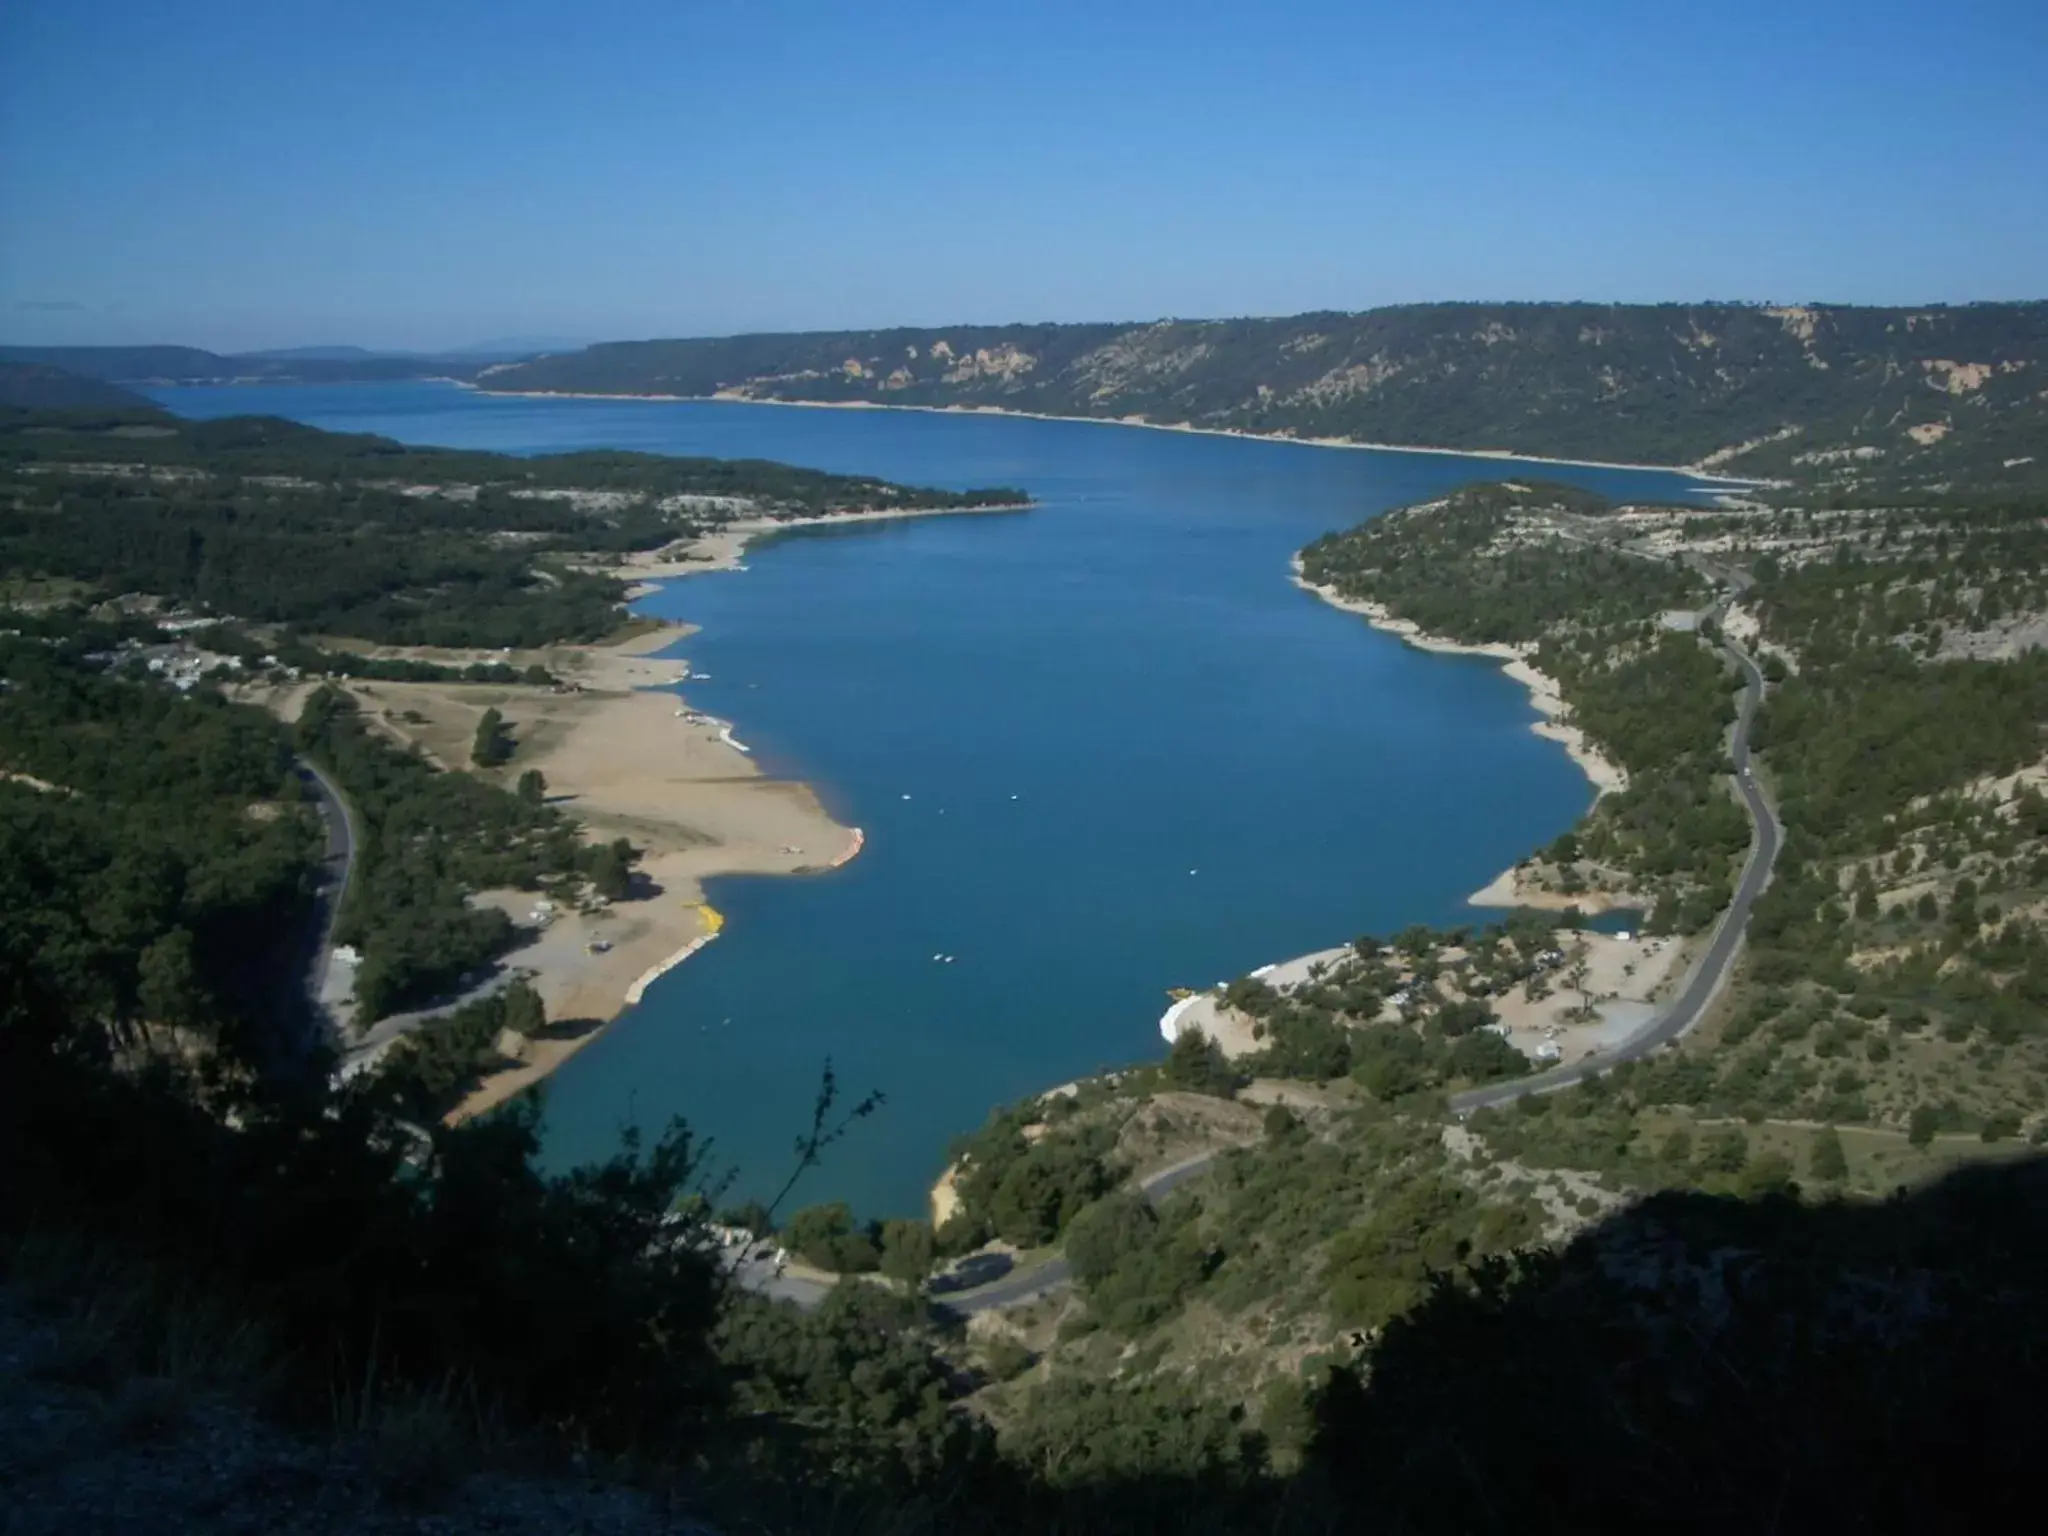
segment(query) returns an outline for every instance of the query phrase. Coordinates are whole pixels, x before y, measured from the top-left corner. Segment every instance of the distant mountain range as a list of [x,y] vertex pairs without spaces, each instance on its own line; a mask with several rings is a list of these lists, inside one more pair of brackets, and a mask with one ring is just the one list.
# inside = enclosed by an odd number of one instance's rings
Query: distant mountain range
[[103,380],[87,377],[45,364],[0,361],[0,408],[42,410],[95,409],[154,409],[153,404],[143,396]]
[[127,384],[260,382],[335,382],[389,380],[438,375],[463,376],[487,364],[485,359],[458,361],[367,354],[335,356],[344,349],[319,347],[286,354],[223,354],[181,346],[86,347],[0,346],[0,362],[37,364],[89,378]]
[[1266,319],[1119,324],[967,326],[614,343],[481,371],[489,390],[663,395],[997,409],[1317,438],[1619,461],[1702,464],[1731,474],[1930,483],[1967,470],[1975,484],[2042,480],[2048,448],[2048,302],[1898,308],[1733,305],[1439,304]]
[[501,361],[530,358],[543,353],[580,350],[592,344],[586,339],[516,337],[478,342],[459,347],[438,350],[374,349],[351,345],[304,346],[253,351],[234,356],[267,360],[348,362],[378,359]]
[[659,395],[999,410],[1314,438],[1610,461],[1689,464],[1734,475],[1836,481],[1861,493],[1948,484],[1962,477],[1983,491],[2048,485],[2048,301],[1889,308],[1821,305],[1432,304],[1273,319],[910,328],[608,343],[554,351],[540,338],[508,338],[438,355],[383,353],[338,344],[229,355],[182,347],[0,347],[0,357],[114,382],[340,382],[444,376],[507,392]]
[[535,357],[548,349],[536,339],[507,338],[440,353],[387,352],[350,345],[318,345],[229,354],[182,346],[0,346],[0,362],[60,369],[79,377],[120,383],[341,382],[433,377],[467,378],[489,365]]

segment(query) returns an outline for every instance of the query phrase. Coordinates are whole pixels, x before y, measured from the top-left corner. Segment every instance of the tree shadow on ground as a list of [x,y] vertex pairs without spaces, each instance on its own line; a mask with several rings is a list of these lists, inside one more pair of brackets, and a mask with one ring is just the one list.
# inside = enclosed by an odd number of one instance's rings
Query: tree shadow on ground
[[531,1032],[530,1039],[554,1042],[578,1040],[596,1032],[604,1026],[605,1020],[589,1017],[550,1020]]
[[1442,1279],[1424,1304],[1387,1327],[1366,1370],[1334,1373],[1320,1396],[1307,1473],[1337,1508],[1371,1517],[1375,1530],[1464,1532],[1519,1525],[1671,1531],[1954,1530],[2030,1524],[2034,1470],[2048,1441],[2037,1407],[2048,1384],[2048,1161],[1970,1169],[1884,1202],[1807,1205],[1784,1195],[1751,1202],[1686,1193],[1657,1195],[1615,1216],[1557,1253],[1487,1264],[1460,1280]]
[[1014,1257],[1006,1253],[995,1252],[974,1254],[960,1259],[945,1272],[932,1276],[926,1287],[928,1293],[935,1295],[949,1294],[974,1288],[1004,1277],[1015,1267]]

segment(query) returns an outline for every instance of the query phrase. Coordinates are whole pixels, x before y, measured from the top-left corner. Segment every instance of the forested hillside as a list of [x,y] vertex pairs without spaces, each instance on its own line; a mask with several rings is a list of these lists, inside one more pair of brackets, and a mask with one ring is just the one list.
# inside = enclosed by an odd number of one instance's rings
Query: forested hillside
[[[1701,1027],[1670,1049],[1565,1090],[1457,1112],[1530,1068],[1545,1021],[1592,1029],[1591,937],[1558,910],[1356,940],[1284,981],[1253,975],[1216,990],[1243,1048],[1187,1033],[1167,1056],[1024,1100],[956,1144],[951,1218],[864,1223],[842,1206],[725,1210],[715,1154],[675,1125],[595,1169],[544,1168],[533,1100],[453,1128],[439,1121],[504,1039],[548,1026],[530,989],[479,995],[345,1081],[318,1050],[274,1051],[315,913],[323,830],[294,760],[321,765],[348,795],[362,846],[335,932],[364,951],[358,994],[372,1014],[437,994],[503,953],[511,921],[470,901],[479,886],[622,896],[633,846],[586,843],[537,775],[505,787],[399,748],[341,694],[300,681],[294,726],[227,699],[232,660],[269,674],[337,664],[301,630],[423,641],[576,636],[611,622],[618,584],[591,563],[733,517],[1015,500],[1016,492],[927,492],[773,466],[597,454],[527,460],[417,449],[259,420],[195,424],[113,408],[0,424],[0,1351],[0,1481],[38,1514],[94,1507],[194,1530],[254,1504],[272,1524],[334,1505],[461,1530],[461,1480],[488,1466],[560,1472],[567,1530],[599,1475],[638,1483],[636,1529],[889,1532],[1460,1532],[1566,1521],[1590,1530],[2021,1528],[2048,1352],[2048,928],[2048,538],[2039,501],[1992,487],[1857,495],[1845,481],[1717,508],[1629,507],[1535,480],[1469,488],[1338,533],[1301,553],[1306,578],[1446,636],[1516,648],[1556,680],[1575,723],[1630,779],[1528,866],[1533,893],[1563,905],[1610,879],[1648,909],[1606,947],[1646,964],[1712,927],[1748,836],[1723,745],[1737,687],[1720,636],[1758,657],[1766,684],[1756,766],[1787,833],[1738,970]],[[292,1463],[225,1475],[220,1393],[321,1440]],[[806,1311],[762,1296],[737,1257],[760,1241],[846,1277]],[[793,1126],[792,1187],[877,1100],[843,1105],[827,1066],[812,1124]],[[974,1265],[1038,1287],[974,1311]],[[478,721],[474,760],[497,761],[503,718]],[[1959,410],[2030,363],[1942,396]],[[171,677],[150,663],[198,653],[208,670]],[[16,1299],[48,1318],[17,1348]]]
[[0,346],[0,362],[54,367],[83,377],[125,384],[264,382],[367,382],[429,377],[467,377],[482,365],[475,359],[380,356],[319,355],[327,349],[244,354],[222,354],[187,346],[15,346]]
[[115,384],[50,365],[30,362],[0,362],[0,410],[149,409],[152,404],[145,398]]
[[595,452],[529,457],[411,447],[373,436],[335,434],[268,417],[189,422],[152,410],[50,415],[27,413],[0,422],[0,579],[80,596],[142,593],[249,622],[380,642],[495,647],[597,638],[616,626],[624,584],[604,568],[623,555],[660,548],[735,519],[827,516],[846,511],[1012,505],[1028,499],[1013,489],[943,492],[756,461]]
[[616,343],[484,370],[486,389],[649,394],[996,408],[1286,435],[1613,460],[1682,463],[1708,460],[1732,475],[1873,475],[1929,480],[1967,469],[1977,486],[2036,480],[2048,471],[2036,459],[2048,418],[2048,303],[1892,308],[1727,305],[1439,304],[1267,319],[904,329]]

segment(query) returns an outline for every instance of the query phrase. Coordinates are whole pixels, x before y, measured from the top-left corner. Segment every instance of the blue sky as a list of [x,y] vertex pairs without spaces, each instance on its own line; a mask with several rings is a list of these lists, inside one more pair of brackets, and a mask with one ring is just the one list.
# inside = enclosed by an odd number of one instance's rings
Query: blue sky
[[891,324],[1280,313],[1451,298],[1955,300],[2048,295],[2048,3],[2038,0],[1533,3],[1529,0],[992,3],[585,0],[7,0],[0,8],[0,338],[16,341],[174,341],[225,348],[331,342],[432,347],[507,335],[618,337]]

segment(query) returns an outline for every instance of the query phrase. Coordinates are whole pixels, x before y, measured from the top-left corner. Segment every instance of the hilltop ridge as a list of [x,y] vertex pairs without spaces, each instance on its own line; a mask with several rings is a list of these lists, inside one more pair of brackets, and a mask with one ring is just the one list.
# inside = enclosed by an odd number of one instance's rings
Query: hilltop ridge
[[603,393],[994,409],[1348,441],[1692,465],[1733,475],[1937,482],[1967,470],[1977,487],[2026,483],[2045,472],[2032,453],[2048,426],[2048,302],[1888,308],[1822,305],[1425,304],[1282,318],[907,328],[613,343],[481,370],[479,386],[504,392]]

